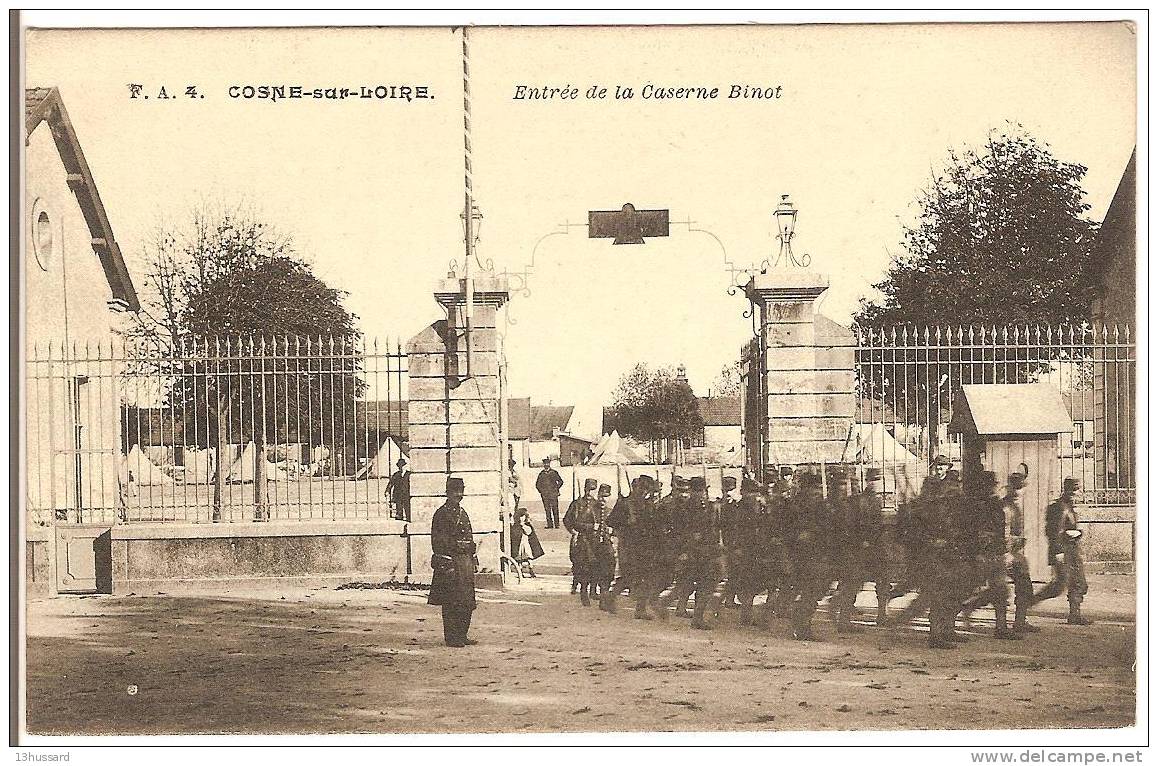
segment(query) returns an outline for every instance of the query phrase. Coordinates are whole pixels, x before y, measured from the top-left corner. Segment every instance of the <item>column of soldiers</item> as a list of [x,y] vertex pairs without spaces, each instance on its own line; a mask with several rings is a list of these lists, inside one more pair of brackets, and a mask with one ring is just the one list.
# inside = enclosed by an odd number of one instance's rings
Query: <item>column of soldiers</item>
[[[770,628],[773,616],[789,620],[794,640],[816,640],[813,624],[819,602],[831,591],[830,614],[838,634],[864,630],[854,621],[856,597],[867,582],[874,582],[877,598],[876,625],[889,625],[888,603],[914,589],[919,594],[894,623],[906,621],[928,609],[930,647],[950,648],[965,638],[954,629],[957,617],[989,603],[995,607],[997,639],[1017,639],[1037,629],[1026,620],[1030,605],[1068,589],[1072,605],[1080,605],[1085,586],[1080,557],[1069,537],[1050,544],[1058,582],[1034,596],[1030,582],[1020,501],[1024,477],[1010,476],[1004,498],[996,495],[997,478],[987,471],[976,475],[966,488],[945,457],[937,459],[918,496],[898,509],[896,523],[887,523],[883,510],[883,482],[879,469],[841,466],[768,472],[762,483],[747,475],[740,482],[725,476],[722,497],[710,500],[705,478],[673,476],[671,493],[661,496],[659,482],[646,474],[632,480],[630,493],[609,509],[610,487],[587,480],[583,496],[573,501],[562,523],[572,534],[572,564],[582,603],[615,613],[618,599],[627,593],[633,598],[635,618],[666,620],[672,608],[698,629],[710,629],[725,607],[739,607],[739,623]],[[1071,505],[1064,494],[1050,518],[1059,538],[1070,528]],[[893,572],[887,550],[891,544],[904,547],[903,570]],[[1014,582],[1014,619],[1008,623],[1009,576]],[[760,594],[768,594],[762,619],[756,618],[754,604]],[[1088,624],[1073,607],[1071,623]],[[615,554],[611,537],[618,541],[618,578]]]

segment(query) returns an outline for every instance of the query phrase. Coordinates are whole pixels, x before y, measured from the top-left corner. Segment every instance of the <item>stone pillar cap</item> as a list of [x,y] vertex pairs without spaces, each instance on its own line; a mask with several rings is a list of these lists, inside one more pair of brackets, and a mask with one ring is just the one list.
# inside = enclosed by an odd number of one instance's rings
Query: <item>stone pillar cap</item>
[[780,301],[809,302],[820,296],[829,286],[829,278],[825,275],[797,270],[785,270],[759,274],[752,277],[744,287],[746,295],[753,301],[774,302]]
[[[507,276],[484,272],[474,277],[474,302],[479,304],[500,307],[508,301],[510,294]],[[441,305],[448,306],[461,305],[465,303],[465,278],[449,277],[438,281],[434,291],[435,298]]]

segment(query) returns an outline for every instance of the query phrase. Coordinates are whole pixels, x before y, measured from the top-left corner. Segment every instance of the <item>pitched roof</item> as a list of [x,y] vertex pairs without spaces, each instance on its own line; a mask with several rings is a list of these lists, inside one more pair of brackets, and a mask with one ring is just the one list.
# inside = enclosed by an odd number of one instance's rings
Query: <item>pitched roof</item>
[[953,426],[960,429],[970,428],[980,435],[1014,434],[1049,434],[1070,433],[1073,428],[1073,421],[1057,389],[1047,384],[981,384],[962,386],[964,402],[959,415],[955,413]]
[[1091,261],[1091,268],[1100,282],[1112,276],[1116,266],[1119,274],[1133,274],[1135,270],[1136,252],[1135,240],[1136,234],[1136,147],[1128,161],[1095,239]]
[[727,397],[698,397],[696,401],[698,410],[705,427],[714,426],[741,426],[741,406],[740,397],[736,396]]
[[57,89],[53,88],[26,88],[25,93],[25,118],[26,140],[43,121],[47,123],[67,174],[67,182],[76,197],[91,235],[92,248],[99,258],[114,298],[130,310],[138,311],[140,306],[137,294],[81,147]]
[[574,406],[532,406],[530,408],[530,419],[529,438],[534,441],[541,441],[553,439],[557,432],[565,430],[570,420],[574,410]]

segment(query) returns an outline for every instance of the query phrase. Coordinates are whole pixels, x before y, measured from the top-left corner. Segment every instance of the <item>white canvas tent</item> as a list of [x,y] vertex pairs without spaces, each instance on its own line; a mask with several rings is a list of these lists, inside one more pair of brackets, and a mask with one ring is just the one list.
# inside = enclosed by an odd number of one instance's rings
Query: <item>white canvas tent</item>
[[[256,472],[256,462],[258,458],[258,454],[255,443],[251,441],[245,445],[240,454],[231,464],[228,472],[225,477],[227,481],[235,483],[251,483],[255,480]],[[271,473],[267,471],[267,478],[272,478]]]
[[189,484],[205,484],[212,483],[214,476],[214,470],[215,462],[213,456],[216,451],[209,449],[195,449],[187,448],[184,452],[184,483]]
[[125,473],[124,480],[142,486],[167,486],[175,483],[172,477],[166,474],[143,453],[139,445],[134,445],[130,450],[129,454],[122,459]]
[[595,465],[608,465],[645,464],[649,461],[635,452],[630,446],[626,444],[617,432],[613,430],[611,434],[603,437],[593,450],[593,454],[587,463]]
[[885,493],[907,497],[915,493],[927,471],[924,461],[904,446],[880,423],[869,424],[859,422],[851,427],[841,462],[881,467]]
[[400,458],[407,458],[400,446],[392,437],[388,437],[386,441],[381,445],[375,456],[366,463],[355,475],[355,479],[389,478],[395,470],[395,463]]

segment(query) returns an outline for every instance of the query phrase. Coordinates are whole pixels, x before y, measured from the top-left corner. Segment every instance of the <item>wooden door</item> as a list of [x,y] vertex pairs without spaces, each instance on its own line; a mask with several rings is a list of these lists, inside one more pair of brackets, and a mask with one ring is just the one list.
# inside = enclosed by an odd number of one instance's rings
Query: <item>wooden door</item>
[[1031,438],[994,438],[987,442],[985,456],[985,469],[995,472],[1000,493],[1004,494],[1009,474],[1016,472],[1026,474],[1026,486],[1022,494],[1025,517],[1026,555],[1029,562],[1031,575],[1035,581],[1047,582],[1052,574],[1048,562],[1048,545],[1045,533],[1046,506],[1059,496],[1061,488],[1060,463],[1056,437],[1041,438],[1035,435]]

